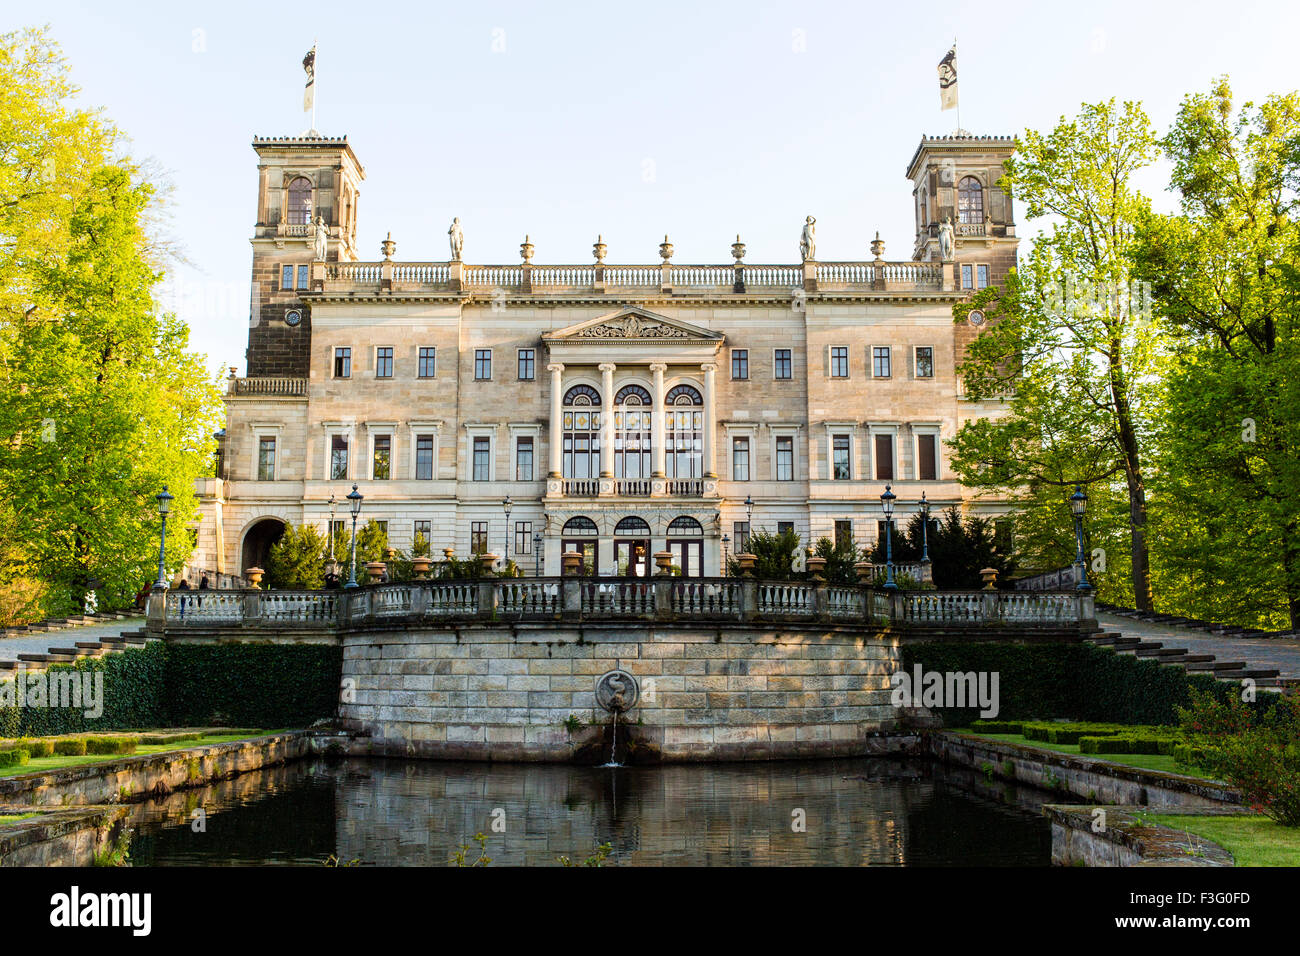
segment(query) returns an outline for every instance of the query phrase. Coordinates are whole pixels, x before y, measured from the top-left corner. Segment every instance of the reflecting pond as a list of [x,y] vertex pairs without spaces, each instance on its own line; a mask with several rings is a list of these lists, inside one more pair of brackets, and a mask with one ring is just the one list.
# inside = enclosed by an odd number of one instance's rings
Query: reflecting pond
[[726,865],[1047,866],[1050,862],[1050,826],[1036,808],[1042,801],[1060,802],[1060,797],[1011,787],[929,761],[868,758],[850,760],[607,768],[544,764],[495,764],[384,760],[306,761],[247,774],[219,784],[139,804],[134,809],[131,855],[134,865],[322,864],[329,856],[366,865],[441,866],[479,831],[488,836],[486,852],[494,865],[554,865],[561,854],[580,861],[606,841],[613,846],[606,865]]

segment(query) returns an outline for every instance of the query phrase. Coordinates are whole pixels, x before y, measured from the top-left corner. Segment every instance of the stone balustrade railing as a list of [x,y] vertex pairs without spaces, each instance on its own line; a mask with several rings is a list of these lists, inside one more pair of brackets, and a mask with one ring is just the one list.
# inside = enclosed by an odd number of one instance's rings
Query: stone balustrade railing
[[1078,565],[1072,565],[1063,568],[1019,579],[1014,582],[1015,588],[1019,591],[1065,590],[1076,587],[1078,579]]
[[307,379],[287,377],[228,378],[227,395],[290,396],[305,396],[307,392]]
[[847,623],[908,628],[1046,627],[1088,630],[1096,626],[1093,591],[976,591],[892,590],[801,581],[766,581],[740,577],[720,578],[598,578],[578,576],[465,580],[424,580],[330,591],[173,591],[152,596],[148,619],[150,630],[173,633],[212,628],[301,628],[329,630],[442,621],[656,621],[727,620],[758,623],[805,622]]
[[664,263],[656,265],[537,265],[530,263],[503,265],[473,265],[460,262],[334,262],[313,264],[311,291],[327,294],[367,293],[380,291],[421,292],[459,291],[540,295],[655,292],[677,290],[730,295],[742,293],[787,294],[796,291],[839,291],[928,292],[953,290],[953,281],[941,263],[865,261],[859,262],[810,262],[799,265],[772,265],[756,264],[704,265]]

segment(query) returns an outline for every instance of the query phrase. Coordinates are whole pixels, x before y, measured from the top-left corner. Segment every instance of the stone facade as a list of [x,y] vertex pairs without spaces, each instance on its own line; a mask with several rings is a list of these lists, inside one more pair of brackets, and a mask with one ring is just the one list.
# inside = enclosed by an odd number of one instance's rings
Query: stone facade
[[[956,368],[977,327],[954,325],[951,308],[981,285],[999,281],[1014,263],[1017,243],[1010,199],[995,186],[998,170],[1015,145],[1008,137],[923,138],[908,168],[918,211],[912,260],[889,263],[873,243],[874,259],[768,266],[747,264],[738,245],[731,265],[679,266],[666,257],[654,265],[608,266],[601,248],[593,265],[534,266],[530,246],[515,266],[396,261],[387,242],[380,261],[358,262],[355,241],[361,167],[345,138],[258,139],[259,197],[253,244],[253,302],[245,378],[231,376],[218,476],[200,481],[202,507],[192,571],[238,572],[263,560],[269,541],[284,522],[327,525],[333,495],[337,521],[346,518],[343,498],[354,481],[366,498],[361,518],[387,521],[391,546],[404,549],[426,530],[436,558],[447,546],[463,557],[476,547],[512,557],[528,572],[558,573],[560,552],[578,539],[595,541],[596,572],[653,569],[648,556],[667,548],[688,574],[718,574],[725,546],[735,553],[752,506],[752,528],[774,530],[787,523],[806,541],[849,532],[860,547],[876,541],[883,486],[892,483],[903,523],[924,491],[936,509],[952,505],[991,516],[1005,510],[997,499],[972,500],[954,479],[945,444],[966,421],[1003,412],[1000,404],[965,400]],[[326,261],[315,261],[308,215],[323,218],[330,233]],[[955,223],[954,258],[940,259],[939,228],[949,218]]]
[[373,632],[345,635],[343,674],[356,696],[340,704],[340,716],[348,728],[369,734],[372,752],[463,759],[570,760],[579,746],[603,739],[610,716],[596,708],[594,689],[599,676],[618,667],[632,674],[640,685],[640,701],[621,723],[623,736],[648,752],[644,760],[763,759],[869,754],[886,748],[878,733],[899,727],[899,713],[890,703],[889,677],[898,666],[898,642],[868,628],[790,626],[777,631],[754,626],[679,626],[595,627],[481,625],[459,628],[414,627],[378,634]]

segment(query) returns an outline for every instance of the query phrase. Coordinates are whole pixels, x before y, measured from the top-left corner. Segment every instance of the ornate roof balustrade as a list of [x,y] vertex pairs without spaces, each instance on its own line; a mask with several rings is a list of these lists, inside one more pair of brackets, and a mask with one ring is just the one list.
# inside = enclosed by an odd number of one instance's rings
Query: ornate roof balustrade
[[800,622],[905,628],[969,628],[973,637],[984,627],[1090,630],[1096,626],[1092,591],[1045,592],[893,590],[798,581],[766,581],[749,578],[686,578],[662,576],[650,578],[541,577],[464,580],[425,580],[330,591],[171,591],[150,605],[149,629],[175,635],[210,629],[303,629],[331,631],[388,626],[482,621],[599,622],[615,619],[650,623],[728,621],[774,624]]
[[310,295],[421,294],[468,292],[539,296],[673,294],[726,295],[793,295],[803,293],[937,293],[955,291],[943,264],[935,262],[807,262],[800,265],[678,265],[668,262],[657,265],[537,265],[530,263],[507,265],[474,265],[457,262],[383,262],[346,262],[314,263]]

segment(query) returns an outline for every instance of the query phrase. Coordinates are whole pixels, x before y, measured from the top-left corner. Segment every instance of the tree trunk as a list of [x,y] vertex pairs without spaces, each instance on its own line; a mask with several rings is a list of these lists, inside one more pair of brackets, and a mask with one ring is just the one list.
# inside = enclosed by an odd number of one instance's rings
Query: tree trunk
[[1129,497],[1131,529],[1131,576],[1136,610],[1148,612],[1154,610],[1150,581],[1149,550],[1146,537],[1147,507],[1137,437],[1127,396],[1124,375],[1120,359],[1121,342],[1114,337],[1111,342],[1110,363],[1110,384],[1115,410]]

